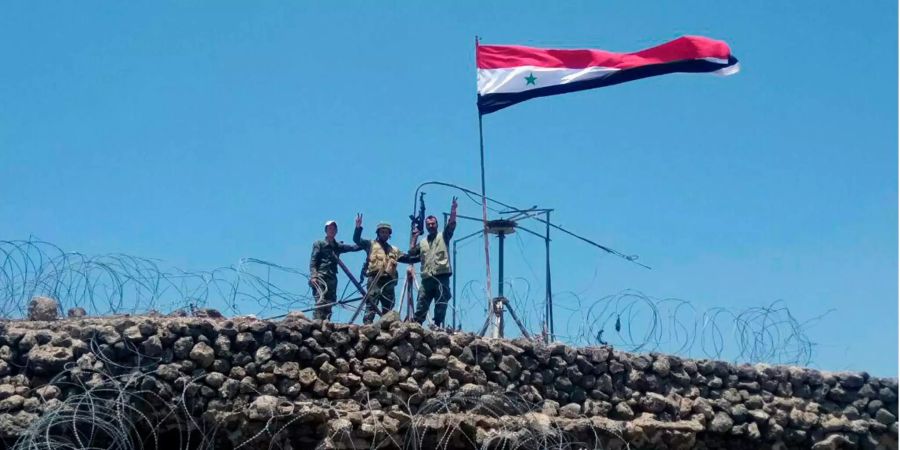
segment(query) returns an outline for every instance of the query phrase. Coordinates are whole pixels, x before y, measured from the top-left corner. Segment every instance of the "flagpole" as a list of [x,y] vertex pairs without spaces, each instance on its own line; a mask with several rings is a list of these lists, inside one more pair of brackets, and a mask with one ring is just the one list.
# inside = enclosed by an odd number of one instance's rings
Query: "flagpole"
[[[486,189],[484,161],[483,119],[483,116],[479,109],[478,116],[480,159],[481,191],[482,202],[484,247],[486,266],[486,286],[487,306],[486,313],[489,315],[493,314],[490,263],[489,240],[487,230],[487,222]],[[479,37],[475,36],[476,56],[476,70],[478,55]]]

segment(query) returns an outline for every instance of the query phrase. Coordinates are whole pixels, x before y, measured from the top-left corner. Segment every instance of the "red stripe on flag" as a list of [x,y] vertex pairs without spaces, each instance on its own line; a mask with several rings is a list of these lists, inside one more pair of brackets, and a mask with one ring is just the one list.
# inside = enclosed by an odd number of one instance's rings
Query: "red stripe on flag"
[[699,36],[684,36],[655,47],[631,53],[615,53],[602,50],[582,49],[569,50],[565,49],[547,49],[519,46],[481,45],[477,46],[477,68],[482,69],[491,69],[524,66],[534,66],[552,68],[570,68],[577,69],[597,66],[622,69],[687,60],[709,58],[728,59],[731,53],[727,44],[721,41]]

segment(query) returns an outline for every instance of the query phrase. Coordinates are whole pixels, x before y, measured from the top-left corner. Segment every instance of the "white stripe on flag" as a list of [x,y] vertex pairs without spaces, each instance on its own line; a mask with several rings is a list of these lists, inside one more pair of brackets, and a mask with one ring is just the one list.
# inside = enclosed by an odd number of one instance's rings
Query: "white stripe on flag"
[[717,70],[712,73],[714,74],[724,76],[728,76],[736,74],[740,71],[740,63],[736,63],[734,64]]
[[551,68],[532,66],[520,66],[516,67],[497,69],[478,69],[478,94],[483,95],[498,93],[509,93],[522,92],[537,88],[541,88],[598,78],[619,70],[615,68],[601,67],[597,66],[577,69],[563,68]]

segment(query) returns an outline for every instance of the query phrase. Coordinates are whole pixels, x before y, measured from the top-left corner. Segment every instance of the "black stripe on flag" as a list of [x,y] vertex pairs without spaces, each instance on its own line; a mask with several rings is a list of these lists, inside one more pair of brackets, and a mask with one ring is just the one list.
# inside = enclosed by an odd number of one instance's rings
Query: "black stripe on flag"
[[534,98],[561,94],[603,87],[655,76],[681,72],[686,73],[704,73],[713,72],[736,64],[738,60],[731,56],[726,64],[703,60],[685,60],[668,63],[648,65],[612,72],[604,76],[587,80],[551,86],[513,93],[498,93],[483,95],[478,95],[477,103],[480,115],[488,114],[524,101]]

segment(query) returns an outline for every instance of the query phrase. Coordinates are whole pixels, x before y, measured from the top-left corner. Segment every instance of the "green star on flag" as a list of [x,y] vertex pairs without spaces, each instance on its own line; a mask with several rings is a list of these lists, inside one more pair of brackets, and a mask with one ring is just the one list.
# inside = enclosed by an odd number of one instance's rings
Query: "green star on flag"
[[528,77],[525,77],[526,82],[526,86],[529,85],[536,85],[535,82],[537,78],[533,76],[533,73],[530,73]]

